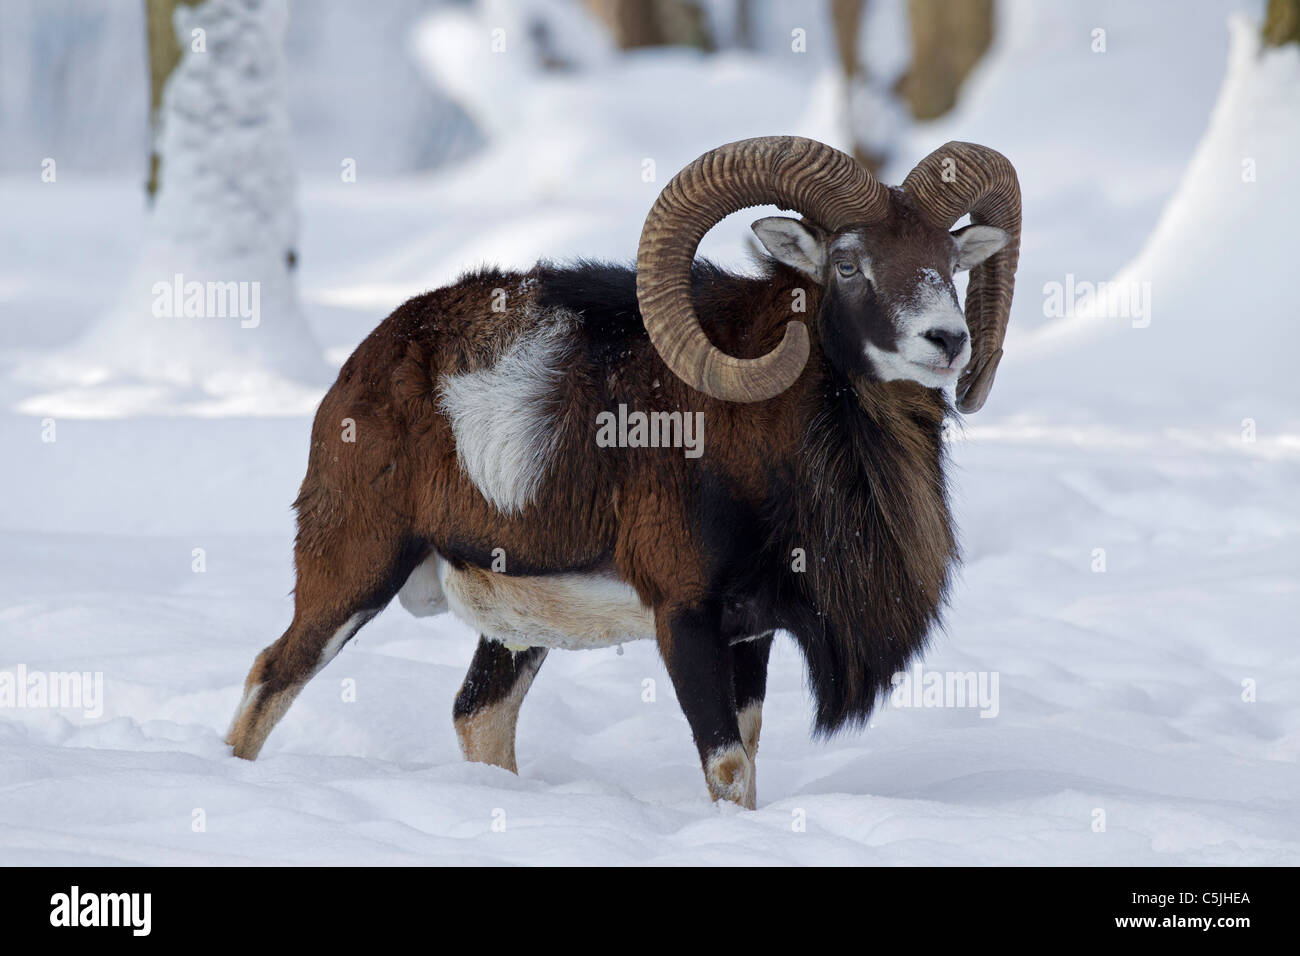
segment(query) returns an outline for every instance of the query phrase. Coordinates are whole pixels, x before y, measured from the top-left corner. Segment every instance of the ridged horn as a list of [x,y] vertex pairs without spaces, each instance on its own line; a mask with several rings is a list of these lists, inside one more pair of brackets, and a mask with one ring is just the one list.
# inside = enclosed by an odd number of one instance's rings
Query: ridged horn
[[972,339],[972,359],[960,377],[957,388],[958,407],[964,412],[978,412],[990,392],[1001,356],[1013,295],[1015,274],[1019,257],[1022,209],[1019,183],[1014,167],[1004,155],[987,147],[963,142],[949,142],[918,163],[901,186],[916,202],[926,219],[945,230],[969,211],[972,224],[985,224],[1005,230],[1011,238],[1003,249],[971,270],[964,310]]
[[692,261],[701,239],[718,221],[743,208],[770,204],[795,211],[831,233],[852,225],[877,223],[887,216],[889,191],[850,156],[816,141],[794,136],[750,138],[722,146],[705,153],[680,171],[664,188],[647,216],[640,239],[637,262],[637,296],[643,320],[654,347],[671,370],[688,385],[718,399],[736,402],[759,402],[786,391],[801,374],[809,354],[809,335],[803,323],[792,320],[775,350],[753,360],[726,355],[709,341],[696,316],[690,294]]

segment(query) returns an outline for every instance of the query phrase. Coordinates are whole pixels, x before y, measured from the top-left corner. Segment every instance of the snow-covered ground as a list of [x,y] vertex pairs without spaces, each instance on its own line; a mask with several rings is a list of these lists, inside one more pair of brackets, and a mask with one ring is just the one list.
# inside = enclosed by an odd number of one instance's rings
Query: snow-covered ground
[[[255,764],[231,758],[221,740],[254,653],[281,633],[291,614],[291,502],[305,463],[310,418],[300,414],[217,416],[192,405],[136,415],[130,383],[42,387],[23,371],[62,353],[118,300],[147,235],[135,178],[0,178],[0,446],[8,450],[0,493],[0,671],[103,673],[102,710],[0,707],[0,863],[385,863],[1300,864],[1300,584],[1300,396],[1284,356],[1295,325],[1292,225],[1299,220],[1300,51],[1259,55],[1246,22],[1230,38],[1226,14],[1260,4],[1212,2],[1172,21],[1132,3],[1004,3],[998,44],[953,117],[909,133],[897,170],[949,137],[986,142],[1014,158],[1026,189],[1025,243],[1012,334],[993,397],[954,443],[953,491],[967,560],[924,672],[996,677],[996,707],[886,707],[865,732],[814,744],[800,658],[789,640],[776,642],[758,764],[758,811],[709,804],[687,726],[652,645],[550,655],[522,709],[518,774],[461,762],[449,715],[475,636],[450,617],[415,620],[394,604],[303,692]],[[301,291],[313,333],[336,365],[392,305],[480,260],[524,264],[541,253],[633,256],[641,216],[671,172],[705,148],[742,136],[782,130],[837,141],[835,92],[819,69],[730,54],[709,61],[681,52],[608,60],[584,45],[599,76],[485,77],[480,91],[454,89],[455,70],[512,69],[510,61],[465,63],[477,24],[451,11],[413,37],[412,49],[495,139],[469,163],[415,179],[307,179],[301,192]],[[1102,298],[1051,316],[1051,283],[1150,285],[1149,324]],[[751,216],[732,217],[707,240],[706,252],[739,266]],[[505,114],[491,83],[519,91]],[[1093,53],[1093,29],[1106,28],[1107,52]],[[644,159],[655,159],[657,181],[643,182]]]

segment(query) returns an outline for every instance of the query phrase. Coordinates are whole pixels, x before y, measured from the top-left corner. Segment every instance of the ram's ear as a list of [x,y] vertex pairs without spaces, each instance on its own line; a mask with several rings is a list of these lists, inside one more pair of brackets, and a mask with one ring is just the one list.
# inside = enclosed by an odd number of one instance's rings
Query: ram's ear
[[954,271],[966,271],[978,265],[1003,248],[1009,240],[1009,234],[1000,228],[984,225],[968,225],[951,233],[957,245],[957,258]]
[[779,261],[801,272],[820,283],[822,279],[826,260],[826,248],[824,238],[814,226],[803,221],[786,217],[774,216],[760,219],[751,224],[751,228],[769,254]]

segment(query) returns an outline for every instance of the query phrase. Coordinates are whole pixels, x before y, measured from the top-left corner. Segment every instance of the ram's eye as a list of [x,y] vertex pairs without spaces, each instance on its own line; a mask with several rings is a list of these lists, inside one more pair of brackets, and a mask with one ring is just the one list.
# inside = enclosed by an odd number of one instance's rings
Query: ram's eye
[[847,261],[841,261],[835,264],[839,275],[846,278],[850,277],[857,273],[858,269],[854,263]]

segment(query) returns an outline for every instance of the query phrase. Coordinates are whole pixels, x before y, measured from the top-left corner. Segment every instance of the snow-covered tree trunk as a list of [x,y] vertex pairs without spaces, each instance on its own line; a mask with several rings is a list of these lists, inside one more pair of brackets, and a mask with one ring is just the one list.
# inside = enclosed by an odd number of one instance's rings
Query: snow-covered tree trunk
[[872,89],[859,53],[859,40],[866,9],[866,0],[831,0],[831,14],[837,52],[844,79],[845,113],[848,123],[853,155],[861,165],[874,173],[879,173],[887,157],[878,144],[870,144],[866,141],[867,123],[862,122],[866,114],[878,107],[879,93]]
[[[155,138],[160,127],[164,91],[168,80],[181,59],[182,51],[177,39],[174,24],[175,7],[182,4],[192,6],[201,0],[145,0],[147,50],[149,63],[150,91],[149,117],[151,136]],[[155,142],[151,145],[146,192],[151,201],[157,190],[160,157]]]
[[104,315],[72,353],[58,357],[54,377],[87,388],[111,386],[123,400],[122,412],[188,410],[263,413],[307,409],[329,373],[298,306],[294,279],[296,215],[282,42],[287,24],[287,0],[207,0],[196,5],[170,4],[179,56],[162,90],[154,138],[158,179],[142,255],[118,308]]
[[[1070,317],[1061,319],[1019,350],[1019,361],[1038,362],[1051,350],[1070,356],[1070,376],[1051,385],[1051,400],[1065,409],[1097,402],[1102,383],[1114,392],[1112,411],[1137,407],[1173,426],[1209,413],[1230,429],[1269,410],[1274,434],[1287,435],[1300,429],[1293,358],[1286,346],[1295,324],[1294,292],[1289,278],[1295,266],[1294,224],[1300,220],[1300,191],[1295,186],[1295,145],[1300,139],[1300,46],[1288,44],[1273,48],[1263,44],[1258,23],[1238,14],[1231,19],[1231,47],[1227,72],[1207,128],[1142,252]],[[1038,397],[1022,396],[1026,408]]]

